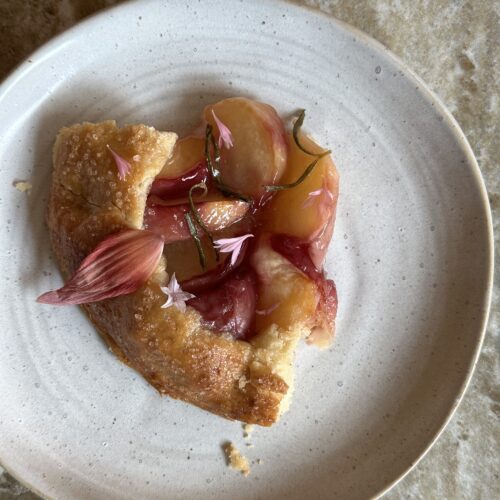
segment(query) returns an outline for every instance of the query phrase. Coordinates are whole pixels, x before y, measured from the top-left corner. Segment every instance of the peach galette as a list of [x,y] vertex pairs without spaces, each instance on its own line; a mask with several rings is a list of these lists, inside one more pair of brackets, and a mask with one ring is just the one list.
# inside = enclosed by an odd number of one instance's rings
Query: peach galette
[[52,246],[67,283],[62,288],[42,294],[37,301],[55,305],[80,304],[119,358],[141,373],[160,393],[179,398],[224,417],[270,426],[288,406],[293,380],[292,364],[295,347],[301,338],[323,347],[329,344],[334,333],[337,299],[334,283],[326,278],[322,265],[333,230],[338,193],[338,174],[328,152],[300,131],[305,114],[301,111],[289,132],[272,106],[243,98],[230,98],[205,107],[199,133],[178,139],[175,133],[161,132],[142,124],[118,128],[114,121],[78,124],[61,130],[55,142],[53,176],[48,211],[48,223]]

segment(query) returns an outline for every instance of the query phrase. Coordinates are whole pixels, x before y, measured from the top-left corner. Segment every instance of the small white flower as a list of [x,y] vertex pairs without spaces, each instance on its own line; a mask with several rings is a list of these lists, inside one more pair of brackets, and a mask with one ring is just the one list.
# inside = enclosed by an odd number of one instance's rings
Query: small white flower
[[212,114],[219,130],[219,136],[218,145],[221,149],[223,144],[227,149],[233,147],[233,143],[232,136],[230,129],[218,118],[212,109]]
[[214,241],[214,245],[220,252],[225,253],[232,253],[231,258],[231,265],[234,266],[242,247],[244,241],[249,238],[254,236],[251,234],[247,234],[239,237],[220,239]]
[[167,294],[167,301],[160,307],[167,308],[173,306],[177,307],[181,312],[185,312],[186,308],[185,302],[195,297],[196,296],[188,292],[183,291],[177,281],[174,273],[171,277],[170,281],[168,285],[164,287],[160,287],[163,293]]

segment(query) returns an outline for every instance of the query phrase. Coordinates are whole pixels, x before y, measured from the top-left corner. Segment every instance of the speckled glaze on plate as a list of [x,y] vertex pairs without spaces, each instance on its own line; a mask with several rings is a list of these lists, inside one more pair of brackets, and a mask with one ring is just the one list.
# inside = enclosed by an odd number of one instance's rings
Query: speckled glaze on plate
[[[43,496],[58,498],[365,498],[379,494],[409,470],[435,439],[460,400],[479,353],[488,308],[492,273],[492,234],[487,199],[479,171],[465,138],[447,111],[415,76],[374,40],[328,17],[287,3],[262,1],[149,2],[131,2],[98,15],[52,41],[32,56],[0,87],[0,171],[4,180],[0,189],[1,238],[0,423],[0,461],[10,472]],[[44,221],[51,167],[51,146],[59,127],[84,120],[118,119],[119,123],[144,122],[166,130],[187,131],[205,104],[231,95],[247,95],[275,105],[285,118],[301,106],[309,110],[305,128],[333,151],[341,176],[341,195],[335,236],[326,265],[337,283],[340,300],[337,339],[326,353],[301,345],[297,355],[297,382],[291,409],[275,427],[255,430],[247,449],[239,423],[225,421],[186,404],[161,397],[134,372],[116,360],[78,308],[53,308],[33,302],[38,294],[62,282],[51,256]],[[226,467],[220,444],[231,439],[254,464],[248,479]],[[15,179],[29,179],[33,186],[29,196],[11,187]]]

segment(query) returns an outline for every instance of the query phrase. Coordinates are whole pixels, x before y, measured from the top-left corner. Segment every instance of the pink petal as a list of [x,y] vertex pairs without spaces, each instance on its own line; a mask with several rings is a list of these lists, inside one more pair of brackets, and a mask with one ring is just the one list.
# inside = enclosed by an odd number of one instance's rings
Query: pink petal
[[238,258],[243,242],[247,239],[254,236],[251,234],[247,234],[239,237],[229,238],[225,238],[214,241],[215,246],[223,253],[232,253],[231,258],[231,264],[233,267]]
[[131,166],[129,162],[128,162],[114,151],[108,144],[107,147],[109,151],[110,151],[113,157],[118,170],[118,174],[120,179],[123,180],[129,172],[131,168]]
[[232,136],[230,129],[220,120],[218,118],[212,108],[212,113],[215,121],[217,125],[219,132],[219,139],[218,143],[220,149],[223,143],[227,150],[232,147],[233,147],[233,143]]
[[72,277],[62,288],[45,293],[38,297],[37,302],[56,305],[79,304],[94,302],[113,297],[132,293],[141,287],[152,274],[157,266],[162,254],[164,243],[163,238],[150,231],[134,229],[129,229],[113,234],[104,239],[83,261]]

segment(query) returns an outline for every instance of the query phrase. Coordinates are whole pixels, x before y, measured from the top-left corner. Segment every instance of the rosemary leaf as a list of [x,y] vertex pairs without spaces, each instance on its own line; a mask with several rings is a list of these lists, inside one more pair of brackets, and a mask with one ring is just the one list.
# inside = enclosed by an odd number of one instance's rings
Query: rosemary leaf
[[269,192],[282,190],[294,188],[305,180],[306,178],[312,171],[321,158],[322,157],[318,157],[310,164],[308,166],[297,180],[293,182],[288,184],[278,185],[269,185],[265,186],[265,190]]
[[331,153],[331,151],[326,152],[326,151],[318,153],[314,153],[309,151],[303,146],[301,144],[299,140],[298,135],[303,124],[305,116],[305,109],[301,109],[298,117],[294,124],[292,133],[294,141],[299,149],[305,153],[311,156],[323,156],[327,154]]
[[206,258],[202,246],[201,241],[199,237],[195,226],[190,213],[185,213],[184,216],[188,225],[188,228],[192,237],[195,242],[198,251],[200,264],[203,270],[207,269],[206,268]]
[[210,151],[210,144],[215,142],[213,138],[212,127],[209,123],[206,127],[205,138],[205,150],[204,148],[205,159],[207,163],[208,168],[213,179],[217,181],[220,174],[220,172],[215,170],[214,166],[212,162]]
[[305,110],[303,109],[299,111],[299,115],[293,126],[293,138],[298,148],[308,155],[317,157],[311,164],[310,163],[298,179],[292,183],[280,185],[269,185],[265,186],[265,190],[269,192],[293,188],[302,183],[312,171],[320,159],[326,155],[331,154],[331,150],[326,150],[319,153],[314,153],[309,151],[302,146],[298,138],[298,134],[305,118]]

